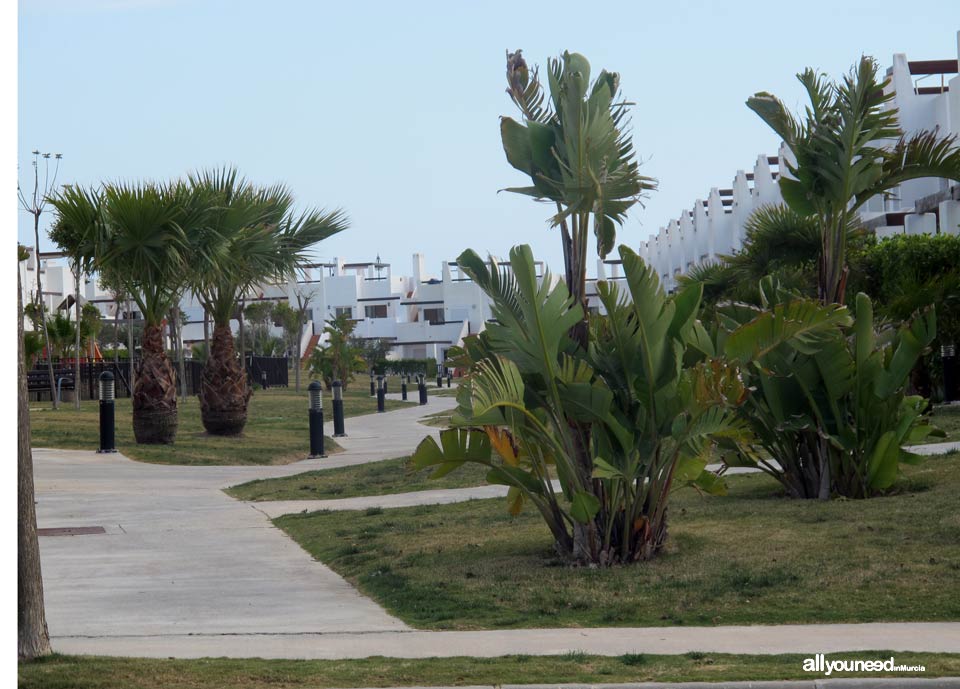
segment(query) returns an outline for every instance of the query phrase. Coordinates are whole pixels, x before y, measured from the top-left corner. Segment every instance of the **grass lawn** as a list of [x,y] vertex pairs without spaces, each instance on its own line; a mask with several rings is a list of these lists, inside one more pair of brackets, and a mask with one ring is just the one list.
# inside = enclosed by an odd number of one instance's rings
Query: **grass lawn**
[[930,438],[927,442],[943,442],[960,441],[960,405],[936,405],[931,416],[931,421],[933,424],[947,433],[947,438]]
[[[237,439],[206,435],[201,422],[199,402],[196,397],[189,397],[179,405],[179,427],[175,445],[137,445],[133,439],[131,399],[117,399],[116,416],[116,447],[126,456],[139,461],[167,464],[204,465],[284,464],[306,458],[309,446],[306,381],[298,394],[291,388],[274,388],[253,391],[248,412],[248,422],[243,435]],[[51,411],[48,402],[31,402],[31,442],[34,447],[95,450],[99,445],[99,401],[83,401],[79,412],[69,403],[64,403],[59,411]],[[345,417],[376,412],[376,399],[369,396],[369,390],[355,381],[344,396]],[[324,394],[325,430],[332,436],[332,414],[329,395]],[[386,400],[387,410],[409,406],[409,402]],[[338,451],[338,447],[328,436],[324,447],[329,452]]]
[[[411,660],[376,657],[361,660],[329,661],[243,659],[209,659],[189,660],[56,656],[18,665],[19,689],[150,689],[161,686],[170,689],[316,689],[332,687],[369,687],[496,684],[508,683],[724,681],[776,679],[814,679],[814,674],[802,671],[804,655],[737,655],[694,653],[676,656],[631,654],[612,658],[574,653],[560,656],[507,656],[499,658],[463,658]],[[876,652],[829,654],[826,659],[887,659],[892,656],[898,664],[925,666],[925,673],[833,673],[831,677],[923,676],[928,678],[960,675],[960,655]]]
[[676,492],[670,506],[670,538],[666,552],[650,563],[605,569],[567,569],[553,555],[549,533],[533,510],[511,519],[501,499],[446,505],[346,513],[320,512],[282,516],[274,521],[304,548],[407,623],[426,630],[574,626],[631,626],[960,620],[960,453],[932,458],[907,470],[894,495],[868,500],[805,501],[784,499],[774,481],[761,474],[729,476],[730,494],[725,497],[702,497],[688,489]]
[[418,471],[412,470],[407,457],[353,466],[307,472],[288,477],[252,481],[229,488],[226,492],[237,499],[250,501],[320,499],[329,499],[376,495],[425,490],[476,486],[485,484],[486,469],[478,465],[465,465],[459,470],[435,480],[428,479],[434,468]]

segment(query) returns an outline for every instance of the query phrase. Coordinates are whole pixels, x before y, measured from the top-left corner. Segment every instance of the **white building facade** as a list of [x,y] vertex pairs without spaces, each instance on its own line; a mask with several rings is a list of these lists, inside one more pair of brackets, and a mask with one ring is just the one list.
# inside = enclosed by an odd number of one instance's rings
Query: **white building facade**
[[[697,264],[715,262],[719,256],[736,253],[743,245],[745,224],[750,215],[761,206],[782,203],[778,181],[779,175],[787,172],[787,163],[792,161],[789,150],[782,144],[776,156],[759,155],[751,171],[738,170],[728,188],[713,187],[705,198],[700,198],[640,246],[639,253],[647,262],[655,267],[665,287],[676,288],[676,279]],[[905,54],[896,54],[886,74],[890,81],[886,90],[895,94],[890,106],[898,109],[901,127],[906,134],[924,130],[937,130],[940,135],[960,135],[960,77],[957,70],[960,57],[960,36],[957,32],[957,58],[910,62]],[[918,234],[939,232],[957,234],[960,230],[960,186],[957,182],[927,178],[904,183],[889,200],[878,197],[870,200],[861,211],[862,223],[881,238],[898,233]]]
[[[462,342],[467,335],[479,332],[491,317],[490,302],[475,283],[453,262],[444,262],[438,275],[426,272],[422,254],[414,254],[411,275],[394,276],[391,265],[377,260],[373,262],[347,263],[339,259],[307,266],[298,280],[287,284],[259,286],[246,295],[245,304],[259,302],[286,302],[296,310],[301,303],[307,303],[307,320],[301,334],[301,351],[306,359],[314,347],[324,345],[324,324],[340,314],[356,321],[355,336],[367,339],[383,339],[391,342],[390,358],[432,358],[443,362],[447,349]],[[39,265],[47,313],[62,313],[73,320],[74,273],[60,252],[41,253]],[[117,304],[112,294],[100,288],[95,277],[83,277],[81,285],[81,303],[92,303],[97,306],[104,321],[123,323],[128,317],[136,321],[141,318],[135,303]],[[203,309],[195,295],[187,293],[179,303],[186,322],[181,330],[185,346],[203,342],[205,330]],[[36,293],[37,263],[31,249],[30,257],[20,264],[25,303],[31,301]],[[280,327],[273,327],[271,334],[276,337],[283,333]],[[239,331],[239,322],[235,320],[230,323],[235,334]],[[32,325],[25,319],[25,328],[29,330]]]

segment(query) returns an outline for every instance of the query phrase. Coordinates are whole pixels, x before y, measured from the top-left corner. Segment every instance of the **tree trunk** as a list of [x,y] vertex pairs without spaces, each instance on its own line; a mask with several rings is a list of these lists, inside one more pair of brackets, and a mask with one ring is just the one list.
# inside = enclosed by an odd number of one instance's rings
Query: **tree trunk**
[[205,358],[209,358],[210,347],[211,345],[210,340],[209,319],[209,315],[205,308],[204,310],[204,320],[203,324],[204,330]]
[[239,304],[237,313],[240,357],[242,363],[244,368],[246,367],[245,330],[244,325],[244,301],[241,299]]
[[128,385],[130,386],[131,394],[136,382],[136,374],[134,362],[134,346],[132,308],[130,300],[127,298],[127,330],[128,346],[129,372]]
[[175,350],[177,354],[177,362],[180,385],[180,398],[185,401],[186,397],[186,383],[182,331],[182,326],[180,318],[180,311],[178,306],[174,306],[171,310],[171,315],[170,319],[171,327],[171,339],[175,346]]
[[81,276],[78,263],[76,267],[75,294],[75,316],[76,320],[75,327],[76,332],[75,343],[76,350],[75,355],[75,369],[74,388],[75,408],[79,410],[81,405],[80,400],[81,396],[80,373],[81,341],[80,324],[82,313],[80,302],[80,284]]
[[37,304],[40,309],[40,322],[44,337],[51,395],[52,407],[55,411],[60,407],[56,389],[55,375],[52,360],[52,351],[47,324],[47,315],[43,295],[41,277],[41,265],[39,253],[39,213],[34,213],[35,237],[35,263],[37,286]]
[[200,398],[202,422],[207,432],[214,435],[235,436],[241,434],[246,423],[248,403],[252,393],[243,363],[237,358],[232,331],[228,324],[215,324],[211,348],[204,366],[201,378]]
[[163,344],[162,325],[145,324],[142,345],[142,357],[133,392],[133,425],[136,442],[143,444],[169,444],[174,442],[178,425],[177,410],[176,380],[175,371],[166,354]]
[[119,330],[121,306],[121,300],[117,297],[115,304],[114,341],[114,360],[115,364],[119,365]]
[[27,380],[23,343],[23,317],[22,288],[18,269],[18,503],[18,659],[27,660],[51,653],[49,638],[45,615],[40,556],[37,532],[30,426]]

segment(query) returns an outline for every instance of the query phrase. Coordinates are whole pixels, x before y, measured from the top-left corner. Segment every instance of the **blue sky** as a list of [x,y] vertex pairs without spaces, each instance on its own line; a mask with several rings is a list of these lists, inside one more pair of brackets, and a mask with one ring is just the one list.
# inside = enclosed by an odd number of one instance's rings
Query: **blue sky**
[[[18,160],[24,180],[33,148],[64,153],[59,181],[86,184],[115,179],[162,179],[229,162],[258,183],[288,183],[302,206],[344,207],[353,222],[350,230],[320,245],[318,256],[366,260],[378,253],[402,273],[410,273],[410,254],[423,251],[432,271],[467,247],[504,256],[514,243],[527,243],[558,272],[561,268],[559,239],[546,223],[550,208],[497,190],[524,181],[505,161],[499,139],[498,116],[516,114],[505,92],[505,50],[522,48],[529,63],[542,63],[566,49],[587,55],[594,68],[620,72],[624,95],[634,102],[632,135],[646,174],[660,179],[660,189],[629,217],[617,240],[636,246],[713,186],[728,187],[737,169],[750,169],[758,153],[776,153],[777,139],[743,104],[754,91],[771,90],[791,105],[802,104],[794,74],[808,64],[838,76],[863,53],[875,55],[885,69],[896,51],[918,60],[955,57],[960,10],[956,0],[754,2],[459,2],[411,3],[179,0],[21,0],[19,6]],[[19,239],[32,245],[31,219],[20,213]]]

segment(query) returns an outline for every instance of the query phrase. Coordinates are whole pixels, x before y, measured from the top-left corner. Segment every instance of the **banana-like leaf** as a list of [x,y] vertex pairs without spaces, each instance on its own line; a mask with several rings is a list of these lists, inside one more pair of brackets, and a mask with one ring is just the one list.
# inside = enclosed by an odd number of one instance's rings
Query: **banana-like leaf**
[[867,465],[867,482],[870,487],[876,490],[884,490],[890,487],[896,479],[898,464],[901,454],[901,450],[898,444],[895,431],[888,431],[883,433],[874,448]]
[[504,150],[508,161],[514,168],[529,175],[533,176],[533,159],[529,132],[527,128],[509,117],[501,117],[501,137]]
[[594,457],[593,460],[594,469],[591,478],[598,479],[620,479],[627,478],[625,474],[619,469],[600,457]]
[[580,491],[574,495],[572,502],[571,500],[570,514],[573,519],[582,524],[587,524],[594,518],[599,511],[601,506],[600,500],[594,495],[585,491]]
[[877,377],[874,388],[875,394],[881,399],[888,397],[904,384],[917,361],[936,337],[936,320],[934,308],[928,308],[916,316],[911,322],[900,329],[897,345],[889,364]]
[[573,382],[575,383],[561,383],[559,387],[563,410],[566,417],[572,420],[580,422],[607,422],[609,418],[609,413],[613,400],[613,393],[600,383]]
[[486,476],[487,483],[500,485],[513,486],[536,495],[541,495],[545,492],[543,484],[531,473],[520,468],[504,465],[505,466],[495,467],[490,470]]
[[509,515],[516,517],[521,513],[525,502],[525,493],[515,486],[510,486],[508,490],[507,501]]
[[441,445],[437,443],[433,436],[428,436],[422,440],[411,457],[411,464],[418,469],[436,466],[451,462],[471,462],[488,463],[491,457],[491,448],[489,439],[485,433],[481,431],[454,428],[440,431]]
[[704,493],[716,496],[725,496],[728,492],[728,487],[726,482],[723,477],[709,471],[703,471],[692,483],[693,486]]
[[850,325],[850,317],[845,307],[834,304],[823,306],[814,300],[799,299],[788,303],[776,304],[772,309],[763,311],[748,323],[740,327],[728,336],[725,343],[725,352],[728,357],[743,362],[760,360],[783,344],[805,354],[815,354],[825,339],[835,336],[838,326]]

